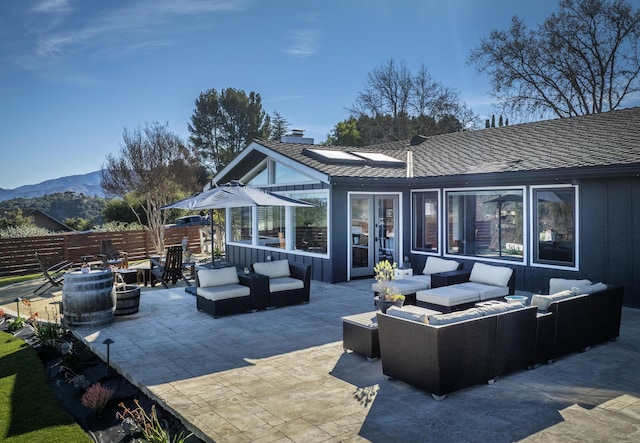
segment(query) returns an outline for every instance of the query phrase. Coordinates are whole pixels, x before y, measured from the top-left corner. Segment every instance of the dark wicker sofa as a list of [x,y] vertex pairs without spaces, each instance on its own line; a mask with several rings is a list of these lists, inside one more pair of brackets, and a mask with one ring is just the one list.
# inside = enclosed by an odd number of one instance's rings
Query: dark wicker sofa
[[[508,372],[533,366],[536,323],[536,308],[519,305],[517,309],[496,313],[485,313],[475,317],[442,325],[426,324],[387,314],[378,313],[378,332],[383,372],[388,377],[402,381],[430,392],[438,401],[451,392],[477,384],[492,382],[495,378]],[[471,310],[448,314],[450,316],[475,310]]]
[[536,341],[536,363],[550,362],[559,357],[575,352],[583,352],[593,345],[609,340],[613,340],[619,336],[622,307],[624,295],[624,287],[619,285],[600,285],[604,286],[590,293],[576,294],[575,289],[573,294],[565,298],[559,297],[548,305],[539,303],[539,299],[546,296],[534,295],[532,299],[532,305],[541,306],[538,322],[538,337]]
[[310,298],[311,266],[307,264],[291,262],[285,259],[275,261],[254,263],[253,270],[256,274],[262,274],[269,278],[268,290],[266,298],[263,302],[266,307],[279,307],[309,302]]

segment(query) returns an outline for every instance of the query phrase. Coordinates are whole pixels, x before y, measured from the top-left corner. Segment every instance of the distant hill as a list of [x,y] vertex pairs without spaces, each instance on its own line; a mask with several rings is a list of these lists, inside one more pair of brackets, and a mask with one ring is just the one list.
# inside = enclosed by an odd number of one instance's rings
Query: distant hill
[[86,174],[69,176],[45,181],[38,184],[21,186],[13,189],[6,189],[0,188],[0,201],[10,200],[16,198],[34,198],[57,193],[73,192],[92,197],[99,197],[104,198],[105,194],[100,185],[101,179],[101,171],[96,171]]

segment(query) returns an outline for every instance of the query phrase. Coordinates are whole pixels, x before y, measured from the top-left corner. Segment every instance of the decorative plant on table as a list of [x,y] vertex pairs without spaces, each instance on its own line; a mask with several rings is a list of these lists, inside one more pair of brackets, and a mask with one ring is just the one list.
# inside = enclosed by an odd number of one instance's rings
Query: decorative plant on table
[[387,308],[393,305],[402,306],[404,302],[405,297],[398,293],[392,282],[395,280],[395,270],[397,266],[395,262],[392,264],[387,260],[378,262],[374,267],[375,277],[378,287],[378,295],[375,299],[376,304],[383,313],[386,313]]

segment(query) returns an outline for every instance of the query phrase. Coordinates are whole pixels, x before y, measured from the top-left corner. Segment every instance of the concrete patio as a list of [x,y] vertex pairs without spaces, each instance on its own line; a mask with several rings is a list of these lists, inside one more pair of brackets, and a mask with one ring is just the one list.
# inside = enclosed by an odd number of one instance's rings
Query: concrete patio
[[382,374],[381,361],[370,363],[363,356],[343,352],[341,316],[374,310],[370,288],[371,279],[332,285],[313,281],[310,304],[215,319],[195,309],[195,298],[184,291],[183,283],[169,289],[143,290],[139,314],[118,318],[107,327],[74,329],[74,333],[106,360],[105,338],[111,338],[110,359],[112,366],[178,417],[202,440],[220,442],[305,442],[370,441],[510,442],[519,441],[639,442],[640,438],[640,310],[624,308],[621,335],[617,341],[594,346],[588,352],[571,355],[533,370],[512,373],[489,385],[479,385],[453,393],[438,403],[429,394],[398,381],[389,380]]

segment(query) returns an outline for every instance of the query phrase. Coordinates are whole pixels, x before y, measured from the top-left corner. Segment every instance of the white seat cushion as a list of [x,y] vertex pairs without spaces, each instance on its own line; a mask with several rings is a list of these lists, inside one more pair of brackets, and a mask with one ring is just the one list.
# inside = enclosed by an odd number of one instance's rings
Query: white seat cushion
[[452,285],[416,292],[416,299],[419,301],[449,307],[467,303],[476,302],[480,301],[480,295],[478,291],[469,290],[457,287],[459,285]]
[[253,267],[255,272],[264,275],[268,276],[269,278],[290,277],[290,270],[288,260],[284,259],[285,260],[279,260],[268,262],[260,262],[254,263]]
[[211,269],[197,269],[198,281],[200,287],[213,287],[227,285],[238,284],[239,280],[236,268],[234,267],[225,267],[227,268]]
[[450,260],[442,259],[437,257],[429,256],[425,262],[425,266],[423,270],[423,274],[428,275],[435,273],[445,272],[457,270],[459,266],[458,262],[454,260]]
[[485,284],[473,282],[465,282],[452,286],[460,288],[473,291],[477,291],[480,295],[480,301],[484,300],[496,298],[508,295],[509,291],[509,287],[496,286]]
[[509,280],[513,272],[512,268],[488,265],[481,263],[475,263],[470,274],[469,281],[497,286],[508,286]]
[[271,278],[269,281],[269,288],[271,293],[289,290],[300,289],[304,288],[304,282],[301,280],[289,277],[281,277],[279,278]]
[[239,297],[248,296],[250,295],[250,289],[249,287],[237,284],[230,284],[221,286],[199,287],[196,289],[197,295],[210,300],[215,301]]
[[[404,295],[416,293],[418,291],[428,289],[431,287],[431,275],[414,275],[416,276],[407,277],[400,280],[395,280],[390,284],[396,289],[398,293]],[[372,292],[378,292],[378,284],[374,283],[372,286]]]

